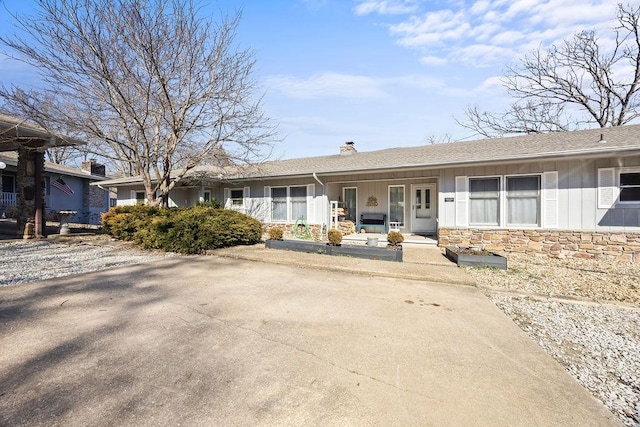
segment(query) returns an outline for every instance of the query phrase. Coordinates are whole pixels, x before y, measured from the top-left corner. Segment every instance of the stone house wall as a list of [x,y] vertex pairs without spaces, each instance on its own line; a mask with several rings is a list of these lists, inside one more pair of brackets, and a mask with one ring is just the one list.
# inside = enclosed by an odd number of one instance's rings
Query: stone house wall
[[441,228],[438,232],[438,244],[443,247],[450,246],[475,246],[488,250],[508,253],[513,252],[533,254],[546,254],[553,257],[594,258],[608,259],[627,262],[633,261],[640,262],[640,233],[622,232],[551,230],[536,230],[504,229],[498,230],[471,228]]

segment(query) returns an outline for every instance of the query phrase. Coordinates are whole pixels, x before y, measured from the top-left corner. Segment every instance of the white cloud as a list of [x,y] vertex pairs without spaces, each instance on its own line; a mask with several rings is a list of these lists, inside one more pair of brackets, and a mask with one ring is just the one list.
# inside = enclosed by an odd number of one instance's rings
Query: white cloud
[[474,88],[473,93],[497,93],[504,92],[505,90],[504,86],[501,80],[501,77],[494,76],[484,80],[478,87]]
[[[496,65],[512,61],[539,46],[548,46],[558,43],[584,29],[610,30],[615,24],[616,4],[611,0],[549,0],[542,2],[538,0],[477,0],[473,2],[451,0],[442,2],[423,2],[412,4],[419,7],[402,21],[388,24],[389,32],[399,45],[419,51],[422,63],[430,65],[459,62],[484,66],[494,61]],[[358,5],[371,8],[370,14],[378,7],[388,6],[388,2],[380,0],[367,0]]]
[[329,72],[327,73],[315,74],[307,79],[301,79],[297,77],[281,75],[269,77],[266,82],[268,88],[279,92],[291,98],[304,99],[331,98],[345,98],[366,99],[383,97],[385,94],[381,89],[381,83],[375,79],[365,76],[342,74]]
[[474,15],[481,14],[485,12],[490,6],[490,2],[485,0],[482,0],[475,2],[469,10],[470,13]]
[[399,85],[411,88],[418,89],[429,89],[442,87],[446,84],[441,78],[437,78],[430,76],[420,74],[422,75],[409,75],[385,79],[382,80],[382,83],[386,85]]
[[495,45],[511,45],[519,43],[522,40],[526,38],[526,35],[519,31],[504,31],[497,34],[491,38],[491,43]]
[[408,47],[417,47],[443,43],[449,40],[457,40],[463,38],[465,34],[471,29],[469,23],[465,21],[462,14],[456,14],[449,10],[440,11],[426,14],[422,17],[413,17],[407,21],[390,27],[390,33],[400,36],[398,43]]
[[358,15],[366,15],[374,13],[381,15],[394,15],[411,13],[416,11],[418,7],[418,0],[363,0],[355,7],[354,12]]
[[445,58],[440,57],[436,56],[423,56],[425,57],[420,58],[420,62],[421,62],[426,65],[441,66],[446,65],[449,61]]
[[473,44],[459,49],[451,55],[451,58],[459,62],[477,67],[485,67],[497,63],[503,63],[514,56],[514,52],[512,49],[506,48],[500,46],[485,44]]
[[442,87],[444,84],[443,80],[426,75],[408,75],[380,78],[327,72],[313,75],[306,79],[290,76],[272,76],[267,78],[265,83],[269,91],[278,92],[288,97],[296,99],[309,99],[332,98],[361,100],[381,98],[390,96],[385,89],[389,87],[400,87],[414,89],[428,89]]

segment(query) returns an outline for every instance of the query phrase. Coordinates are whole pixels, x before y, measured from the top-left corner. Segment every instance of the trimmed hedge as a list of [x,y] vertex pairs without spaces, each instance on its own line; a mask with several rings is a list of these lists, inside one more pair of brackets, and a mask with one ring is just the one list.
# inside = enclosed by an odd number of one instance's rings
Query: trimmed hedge
[[113,208],[102,215],[103,231],[118,239],[136,242],[149,249],[157,249],[185,254],[201,254],[208,250],[238,245],[248,245],[260,242],[262,235],[262,223],[244,214],[234,211],[205,206],[199,206],[188,208],[161,208],[138,205],[140,206],[122,206]]

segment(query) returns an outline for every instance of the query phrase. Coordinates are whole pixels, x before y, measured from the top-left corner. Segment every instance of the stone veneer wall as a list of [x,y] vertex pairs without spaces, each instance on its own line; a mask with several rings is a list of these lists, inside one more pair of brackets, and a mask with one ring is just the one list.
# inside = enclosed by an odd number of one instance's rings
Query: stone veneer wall
[[580,231],[558,230],[532,230],[510,229],[493,230],[470,228],[440,228],[438,232],[438,246],[478,246],[484,249],[493,251],[544,254],[555,257],[592,258],[602,258],[628,262],[633,261],[640,262],[640,233],[624,232]]
[[[288,224],[268,223],[264,223],[263,226],[263,233],[266,235],[271,228],[277,227],[281,227],[285,229],[284,237],[287,238],[294,237],[294,228],[295,224]],[[312,235],[313,239],[320,240],[321,236],[322,226],[315,224],[310,224],[309,229]],[[324,231],[326,234],[326,229]]]
[[[285,233],[284,237],[294,237],[294,229],[295,224],[286,224],[270,223],[266,223],[262,225],[264,234],[268,234],[269,229],[276,227],[282,227],[285,229]],[[338,230],[340,230],[344,236],[346,235],[355,233],[355,224],[351,221],[340,221],[338,224]],[[322,231],[322,226],[317,224],[310,224],[309,228],[314,239],[319,240],[321,239],[321,230],[325,235],[327,231],[326,228]]]
[[83,206],[91,208],[108,208],[106,196],[107,190],[102,189],[96,186],[90,186],[88,181],[85,181],[83,189]]

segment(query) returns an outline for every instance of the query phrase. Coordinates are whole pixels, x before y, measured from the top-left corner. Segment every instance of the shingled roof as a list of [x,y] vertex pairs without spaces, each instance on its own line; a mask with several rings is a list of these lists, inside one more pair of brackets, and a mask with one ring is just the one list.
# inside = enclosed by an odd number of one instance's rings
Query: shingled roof
[[[632,153],[640,154],[640,125],[629,125],[619,127],[601,128],[558,133],[550,133],[439,144],[410,147],[400,147],[367,152],[301,158],[267,162],[226,171],[223,178],[234,180],[303,176],[315,173],[321,175],[359,173],[369,171],[378,171],[426,168],[438,168],[470,165],[571,157],[605,157],[617,154]],[[138,182],[137,178],[123,178],[105,182],[105,185]],[[220,168],[212,168],[208,177],[212,178],[221,177]],[[206,173],[207,167],[197,168],[200,174]]]
[[327,174],[414,168],[435,168],[460,166],[472,164],[544,159],[562,157],[597,156],[607,156],[617,152],[640,151],[640,125],[629,125],[620,127],[604,128],[557,133],[551,133],[428,145],[413,147],[393,148],[368,152],[361,152],[345,155],[341,154],[267,162],[257,167],[249,175],[256,177],[294,176],[314,173]]

